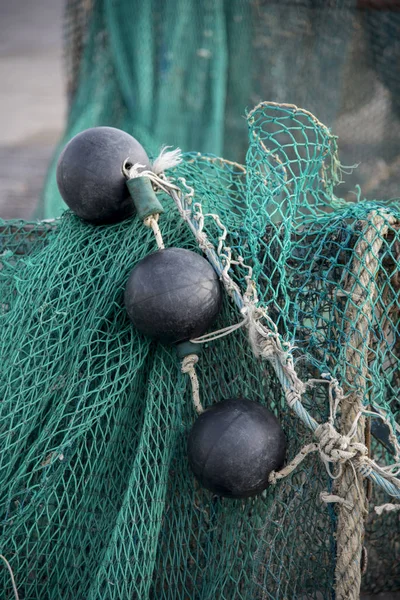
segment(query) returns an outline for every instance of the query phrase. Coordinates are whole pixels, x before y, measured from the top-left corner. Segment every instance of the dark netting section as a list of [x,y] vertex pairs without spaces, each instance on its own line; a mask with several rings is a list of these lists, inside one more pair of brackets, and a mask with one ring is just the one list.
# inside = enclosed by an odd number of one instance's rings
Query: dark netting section
[[[248,114],[248,149],[244,166],[201,153],[187,153],[181,165],[166,174],[183,190],[194,189],[192,211],[203,209],[206,236],[216,248],[222,232],[209,213],[216,213],[227,230],[226,244],[251,267],[260,306],[265,309],[287,347],[301,381],[320,380],[302,390],[301,405],[318,423],[326,423],[330,413],[328,386],[320,381],[324,373],[336,377],[345,395],[337,409],[335,426],[347,434],[354,404],[359,411],[353,432],[382,467],[371,497],[370,483],[347,463],[336,481],[331,479],[317,451],[310,454],[289,474],[258,497],[244,501],[216,497],[198,486],[188,467],[185,436],[196,417],[189,382],[173,349],[154,344],[133,329],[123,308],[123,291],[132,266],[157,248],[152,233],[136,217],[114,226],[91,226],[68,212],[52,223],[1,222],[0,291],[0,437],[1,553],[10,561],[22,600],[125,598],[258,600],[334,598],[352,598],[363,567],[365,591],[399,590],[399,511],[375,515],[373,507],[391,500],[378,486],[398,458],[399,403],[398,266],[400,246],[398,201],[347,201],[334,193],[343,174],[334,135],[310,113],[285,104],[262,103]],[[296,403],[289,406],[274,362],[254,356],[244,327],[205,346],[197,366],[203,406],[236,396],[255,398],[275,412],[288,436],[288,461],[315,439],[296,412]],[[158,194],[165,210],[159,222],[166,247],[176,246],[200,252],[194,237],[169,195]],[[227,294],[216,329],[238,322],[237,310]],[[229,274],[242,290],[246,288],[248,270],[232,262]],[[1,588],[12,598],[9,574],[3,569]],[[326,493],[346,498],[346,507],[326,500]],[[374,425],[383,421],[384,436]]]

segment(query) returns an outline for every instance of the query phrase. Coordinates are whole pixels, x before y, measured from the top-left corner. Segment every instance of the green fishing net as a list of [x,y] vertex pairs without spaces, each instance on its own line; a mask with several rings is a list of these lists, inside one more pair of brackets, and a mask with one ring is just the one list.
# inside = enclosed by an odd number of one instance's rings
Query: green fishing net
[[[0,552],[10,563],[21,600],[96,599],[323,599],[334,598],[341,577],[341,598],[357,598],[357,585],[346,571],[348,565],[362,574],[365,591],[400,590],[399,511],[374,514],[373,506],[392,501],[386,493],[348,468],[351,489],[359,500],[351,505],[352,528],[339,525],[346,506],[322,500],[321,493],[338,493],[317,451],[307,455],[294,471],[254,499],[238,500],[216,497],[196,484],[186,459],[186,436],[196,417],[189,381],[173,348],[155,344],[134,331],[123,308],[123,292],[130,271],[139,260],[157,249],[152,232],[137,217],[113,226],[91,226],[68,212],[51,223],[2,222],[0,266],[0,503],[1,519]],[[398,333],[399,291],[398,264],[400,249],[398,201],[345,201],[335,194],[342,175],[335,136],[311,114],[293,106],[264,103],[248,114],[248,150],[244,166],[201,153],[185,153],[182,164],[166,173],[183,191],[193,188],[192,217],[201,204],[206,235],[216,249],[222,233],[217,221],[207,214],[217,214],[228,232],[224,245],[251,267],[260,306],[267,310],[283,343],[287,345],[301,381],[319,380],[328,373],[337,379],[345,394],[334,425],[339,429],[351,402],[356,402],[371,415],[361,415],[356,428],[373,459],[384,468],[398,461],[400,347]],[[288,462],[316,438],[288,404],[273,362],[254,356],[244,327],[205,345],[197,366],[202,404],[206,407],[227,397],[250,397],[266,405],[277,414],[288,438]],[[169,195],[158,193],[165,210],[159,222],[165,245],[200,251],[195,237]],[[328,421],[330,411],[329,386],[320,381],[303,389],[301,404],[319,424]],[[216,329],[240,322],[241,316],[227,293]],[[246,290],[248,271],[238,259],[228,272],[240,289]],[[6,599],[14,598],[9,573],[3,568],[0,585]],[[342,566],[339,545],[348,531],[350,549]],[[384,429],[371,438],[374,422]],[[352,554],[353,537],[360,546]]]

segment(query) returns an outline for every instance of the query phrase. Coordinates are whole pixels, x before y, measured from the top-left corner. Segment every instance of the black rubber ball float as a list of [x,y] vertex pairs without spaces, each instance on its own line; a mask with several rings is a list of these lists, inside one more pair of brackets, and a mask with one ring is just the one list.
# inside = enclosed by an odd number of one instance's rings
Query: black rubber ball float
[[147,256],[139,262],[133,270],[127,283],[124,300],[126,309],[133,324],[141,333],[163,343],[172,344],[195,338],[205,333],[216,317],[221,307],[222,295],[219,280],[210,263],[201,256],[191,251],[179,248],[167,248]]
[[191,429],[188,439],[188,458],[193,473],[201,485],[218,495],[233,498],[244,498],[256,495],[267,488],[270,472],[281,469],[284,463],[286,451],[286,438],[278,420],[273,413],[259,403],[243,399],[230,399],[218,403],[205,410],[198,418]]
[[147,170],[150,166],[149,158],[140,143],[134,138],[125,132],[111,127],[95,127],[84,131],[76,135],[66,146],[60,156],[57,166],[57,182],[60,193],[64,201],[75,214],[87,221],[94,224],[109,224],[119,222],[129,217],[135,212],[135,208],[126,185],[126,180],[122,170],[124,162],[129,158],[130,163],[141,163]]

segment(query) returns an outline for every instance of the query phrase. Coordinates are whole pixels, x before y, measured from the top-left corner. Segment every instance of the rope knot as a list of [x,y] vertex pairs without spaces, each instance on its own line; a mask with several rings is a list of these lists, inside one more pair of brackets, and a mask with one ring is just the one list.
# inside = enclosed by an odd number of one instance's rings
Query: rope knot
[[338,463],[342,464],[350,460],[367,455],[368,451],[366,446],[361,443],[352,442],[350,436],[339,434],[331,423],[327,422],[318,426],[315,432],[315,434],[319,442],[319,451],[322,458],[325,462]]
[[183,374],[184,373],[191,373],[193,370],[199,359],[198,355],[194,354],[189,354],[183,359],[181,369]]
[[200,248],[203,252],[207,252],[207,250],[213,249],[213,245],[212,244],[208,239],[207,235],[204,232],[200,231],[197,234],[198,243]]

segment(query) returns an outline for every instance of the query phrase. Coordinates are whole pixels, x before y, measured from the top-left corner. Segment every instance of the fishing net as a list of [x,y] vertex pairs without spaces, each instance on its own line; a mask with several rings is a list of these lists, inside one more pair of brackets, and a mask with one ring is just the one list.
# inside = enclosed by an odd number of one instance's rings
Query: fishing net
[[[91,226],[69,212],[51,223],[2,222],[0,266],[0,434],[1,554],[7,558],[14,573],[21,600],[62,599],[255,599],[358,598],[361,574],[365,591],[400,590],[399,517],[392,495],[400,496],[395,464],[398,458],[400,349],[398,333],[399,291],[398,264],[400,248],[398,202],[361,201],[349,203],[334,194],[342,173],[334,135],[310,113],[290,105],[263,103],[248,114],[249,141],[245,165],[198,153],[186,153],[181,164],[166,174],[181,193],[158,193],[165,210],[159,222],[165,245],[200,251],[198,241],[222,268],[222,282],[230,281],[216,329],[241,322],[240,303],[262,312],[248,313],[241,328],[206,344],[196,366],[204,408],[228,397],[250,397],[266,405],[277,414],[289,441],[285,476],[256,498],[235,500],[214,496],[196,483],[186,459],[186,435],[196,417],[189,380],[174,349],[154,343],[134,331],[123,306],[123,292],[130,271],[139,260],[157,249],[152,232],[137,217],[113,226]],[[14,597],[8,572],[3,568],[1,586],[7,599]],[[389,503],[379,516],[373,508]]]
[[[133,134],[154,157],[165,142],[177,146],[186,152],[208,152],[242,163],[247,149],[247,135],[244,109],[266,99],[281,102],[290,102],[308,109],[337,133],[341,141],[341,159],[344,165],[360,164],[356,173],[347,175],[341,191],[343,196],[351,200],[355,184],[361,184],[366,199],[398,197],[400,142],[399,102],[400,14],[393,0],[281,0],[277,2],[257,0],[184,0],[169,2],[162,0],[120,0],[113,2],[102,0],[67,0],[64,24],[65,60],[69,105],[66,131],[55,154],[55,161],[67,141],[81,130],[98,125],[115,126]],[[55,167],[53,163],[45,188],[44,203],[37,214],[52,219],[65,209],[55,183]]]

